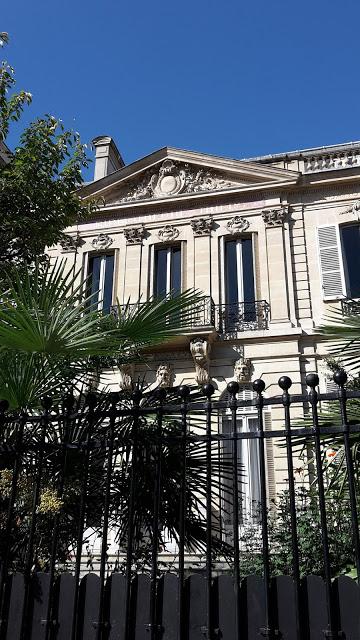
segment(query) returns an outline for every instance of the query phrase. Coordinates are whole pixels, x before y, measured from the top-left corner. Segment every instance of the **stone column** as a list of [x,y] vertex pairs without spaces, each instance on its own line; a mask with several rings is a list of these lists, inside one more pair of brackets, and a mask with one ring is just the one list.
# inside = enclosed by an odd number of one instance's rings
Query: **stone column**
[[268,264],[268,280],[270,297],[269,301],[270,305],[271,323],[273,325],[278,324],[291,326],[289,306],[288,278],[293,276],[287,272],[287,265],[283,224],[288,211],[287,207],[282,207],[277,209],[263,210],[262,215],[266,229],[267,262]]

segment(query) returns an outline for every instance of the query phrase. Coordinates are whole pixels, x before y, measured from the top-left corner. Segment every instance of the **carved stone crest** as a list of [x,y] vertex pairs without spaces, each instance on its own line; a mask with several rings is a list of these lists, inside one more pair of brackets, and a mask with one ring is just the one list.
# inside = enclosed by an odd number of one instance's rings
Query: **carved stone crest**
[[213,226],[213,220],[210,216],[210,218],[200,218],[191,220],[190,223],[195,237],[196,236],[204,236],[210,234]]
[[110,247],[113,242],[113,240],[110,236],[106,234],[100,233],[97,237],[93,239],[91,243],[94,248],[98,250],[104,250]]
[[266,226],[269,227],[279,226],[283,225],[288,212],[288,207],[280,207],[282,208],[276,209],[263,210],[262,215],[263,220]]
[[60,240],[60,244],[62,248],[62,253],[64,253],[75,252],[79,246],[84,243],[83,242],[79,235],[74,236],[66,235]]
[[209,357],[210,353],[210,344],[206,338],[201,337],[195,338],[190,341],[190,351],[194,361],[196,373],[195,378],[198,384],[201,385],[208,383],[210,379],[209,372],[209,365],[210,361]]
[[239,233],[243,232],[247,230],[250,224],[249,221],[241,216],[236,216],[232,218],[227,222],[226,226],[228,230],[231,234]]
[[145,172],[140,182],[132,186],[123,187],[118,202],[129,202],[144,199],[167,197],[175,196],[184,193],[194,193],[228,188],[238,186],[237,182],[224,179],[221,172],[210,169],[206,169],[185,163],[176,162],[168,158],[164,160],[156,173],[151,169]]
[[234,363],[234,377],[238,383],[246,383],[251,381],[251,360],[243,357],[241,357]]
[[126,243],[131,245],[138,244],[142,244],[145,234],[145,229],[144,225],[141,225],[137,227],[133,227],[125,228],[124,230],[124,234],[126,241]]
[[168,388],[173,385],[173,371],[171,365],[167,363],[163,363],[158,366],[156,373],[156,380],[158,387]]
[[121,390],[131,390],[132,388],[134,372],[134,364],[123,364],[118,366],[120,377],[119,382],[119,386]]
[[160,229],[157,235],[162,242],[166,242],[173,241],[179,236],[179,230],[175,227],[171,225],[166,225]]

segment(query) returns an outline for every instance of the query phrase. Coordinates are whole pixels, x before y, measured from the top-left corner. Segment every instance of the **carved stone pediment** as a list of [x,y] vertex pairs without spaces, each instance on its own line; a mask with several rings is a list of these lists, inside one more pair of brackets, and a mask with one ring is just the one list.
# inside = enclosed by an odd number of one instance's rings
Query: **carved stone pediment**
[[234,187],[245,183],[227,179],[220,171],[205,168],[172,160],[168,158],[163,161],[161,165],[157,170],[151,169],[144,172],[139,182],[122,187],[115,201],[118,203],[124,203],[147,199],[170,197],[182,194],[218,190]]

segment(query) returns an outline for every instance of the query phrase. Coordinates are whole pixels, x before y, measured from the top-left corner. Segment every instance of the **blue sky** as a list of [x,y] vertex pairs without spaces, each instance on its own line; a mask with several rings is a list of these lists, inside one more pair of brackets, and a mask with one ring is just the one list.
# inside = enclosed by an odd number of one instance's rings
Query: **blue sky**
[[[19,86],[33,93],[33,105],[28,109],[23,122],[47,112],[61,117],[66,125],[79,131],[84,143],[101,134],[112,135],[127,163],[166,145],[238,158],[360,139],[359,122],[360,87],[359,78],[360,47],[359,42],[360,0],[251,0],[182,0],[125,1],[117,0],[58,0],[54,2],[19,0],[2,6],[0,30],[8,31],[12,40],[2,53],[15,67]],[[19,131],[16,127],[7,141],[12,146]]]

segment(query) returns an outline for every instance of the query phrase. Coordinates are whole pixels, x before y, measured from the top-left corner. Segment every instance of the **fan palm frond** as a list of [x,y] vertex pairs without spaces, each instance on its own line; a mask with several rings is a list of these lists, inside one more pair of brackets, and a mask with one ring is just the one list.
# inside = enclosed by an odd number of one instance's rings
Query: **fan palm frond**
[[318,331],[330,342],[329,351],[333,356],[341,357],[342,362],[347,369],[352,370],[359,370],[360,366],[360,315],[354,314],[344,316],[341,309],[332,308],[328,313],[325,319],[325,323],[318,327]]

